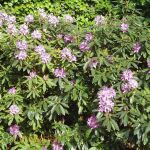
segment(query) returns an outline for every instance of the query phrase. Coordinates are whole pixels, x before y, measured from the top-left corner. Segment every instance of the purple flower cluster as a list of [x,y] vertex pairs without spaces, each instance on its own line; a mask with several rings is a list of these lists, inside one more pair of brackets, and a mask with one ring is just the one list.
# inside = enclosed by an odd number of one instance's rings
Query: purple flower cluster
[[65,43],[72,43],[74,39],[73,36],[69,35],[64,35],[64,39]]
[[96,16],[94,20],[96,25],[100,25],[105,24],[106,20],[104,16],[100,15],[99,15],[97,16]]
[[111,87],[112,88],[104,87],[98,92],[99,106],[99,111],[102,112],[111,112],[114,106],[113,98],[117,95],[116,94],[115,90]]
[[66,77],[66,74],[64,69],[62,68],[58,68],[54,70],[54,73],[55,77],[64,78]]
[[14,87],[8,90],[9,95],[10,94],[16,94],[16,88]]
[[81,43],[79,47],[82,52],[85,52],[89,50],[90,48],[87,42],[85,41]]
[[39,14],[41,19],[46,19],[47,17],[47,15],[45,11],[43,10],[45,9],[38,9]]
[[19,126],[15,124],[15,125],[10,126],[9,129],[10,134],[16,137],[20,135]]
[[64,16],[64,21],[68,23],[73,23],[74,20],[72,16],[67,14],[67,15]]
[[41,39],[42,35],[40,31],[36,30],[34,30],[31,35],[33,39]]
[[63,150],[63,148],[62,144],[55,140],[52,145],[52,150]]
[[14,104],[15,105],[11,105],[9,109],[11,115],[15,115],[19,113],[20,111],[19,107],[18,106]]
[[27,52],[25,51],[21,51],[19,52],[15,55],[15,59],[16,58],[20,60],[25,60],[27,57]]
[[124,33],[128,31],[129,25],[124,23],[122,23],[121,26],[121,31]]
[[89,67],[92,68],[96,68],[98,64],[98,62],[96,58],[92,58],[89,63]]
[[16,46],[19,50],[23,51],[27,50],[28,46],[27,42],[25,41],[18,41],[16,42]]
[[21,35],[25,35],[29,34],[29,30],[27,25],[26,24],[22,24],[19,28],[19,32]]
[[128,69],[128,70],[123,71],[122,75],[121,76],[122,81],[124,81],[124,82],[121,86],[121,88],[124,94],[125,93],[129,92],[133,89],[136,89],[138,86],[138,82],[134,79],[133,72],[132,71]]
[[93,38],[93,34],[91,33],[87,33],[85,37],[86,42],[90,42]]
[[74,56],[68,48],[64,48],[61,52],[61,57],[64,59],[66,59],[70,61],[71,62],[76,61],[77,60],[75,54]]
[[8,24],[7,28],[7,32],[12,35],[16,35],[18,31],[15,25],[13,24]]
[[40,56],[41,60],[43,63],[47,63],[50,62],[51,58],[50,54],[46,53],[45,49],[43,45],[39,45],[35,47],[35,52],[37,52]]
[[141,44],[137,42],[137,43],[134,44],[132,49],[134,53],[139,53],[139,52],[141,48]]
[[30,23],[34,22],[34,16],[30,14],[25,17],[25,21],[26,23]]
[[90,127],[88,128],[95,129],[99,127],[98,121],[97,123],[97,119],[95,115],[93,115],[89,117],[87,121],[87,125]]
[[59,19],[55,16],[53,14],[49,14],[48,16],[48,20],[49,24],[54,25],[52,26],[56,26],[59,22]]
[[13,16],[8,15],[6,19],[6,20],[8,24],[12,24],[16,22],[16,18],[17,17]]
[[36,77],[36,72],[34,71],[30,72],[29,73],[28,79],[32,79]]

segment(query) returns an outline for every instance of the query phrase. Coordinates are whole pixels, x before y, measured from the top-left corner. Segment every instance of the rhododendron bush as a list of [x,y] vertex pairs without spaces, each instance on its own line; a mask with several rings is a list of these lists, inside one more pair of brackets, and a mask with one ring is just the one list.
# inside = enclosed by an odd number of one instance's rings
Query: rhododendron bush
[[150,31],[148,25],[143,18],[134,15],[125,17],[121,19],[117,19],[117,17],[105,16],[97,15],[93,21],[94,25],[88,28],[80,28],[74,18],[69,15],[64,15],[64,17],[57,17],[52,14],[48,14],[42,9],[38,9],[37,13],[34,17],[32,14],[27,15],[22,22],[18,22],[14,15],[7,14],[3,11],[0,12],[0,80],[1,84],[0,91],[1,96],[0,99],[0,137],[1,135],[0,144],[1,149],[20,149],[45,150],[49,149],[58,150],[75,150],[126,149],[137,148],[141,149],[149,147],[150,139],[150,91],[149,87],[150,71]]

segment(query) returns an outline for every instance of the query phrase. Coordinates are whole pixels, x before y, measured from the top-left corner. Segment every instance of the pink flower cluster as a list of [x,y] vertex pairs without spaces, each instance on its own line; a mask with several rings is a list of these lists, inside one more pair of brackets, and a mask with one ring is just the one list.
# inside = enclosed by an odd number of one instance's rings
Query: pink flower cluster
[[67,15],[64,16],[64,21],[68,23],[73,23],[74,19],[73,20],[72,16],[67,14]]
[[34,22],[34,16],[30,14],[25,17],[25,21],[26,23],[30,23]]
[[15,115],[19,113],[20,111],[19,107],[16,105],[14,104],[10,106],[9,110],[11,115]]
[[36,72],[34,71],[30,72],[29,73],[28,79],[32,79],[36,77]]
[[37,40],[41,39],[42,35],[40,31],[36,30],[34,30],[31,34],[32,38],[35,39],[39,39]]
[[19,136],[20,135],[19,126],[15,124],[15,125],[10,126],[9,129],[10,134],[14,136],[15,137]]
[[122,23],[121,26],[121,31],[124,33],[128,31],[129,25],[124,23]]
[[29,30],[27,25],[26,24],[22,24],[19,28],[19,32],[21,35],[25,35],[29,34]]
[[61,52],[61,57],[64,59],[66,59],[70,62],[76,61],[77,60],[75,54],[74,56],[68,48],[64,48]]
[[8,24],[7,27],[7,31],[9,34],[14,36],[15,35],[19,32],[18,31],[15,25],[13,24]]
[[134,44],[132,49],[134,53],[139,53],[139,52],[141,49],[141,44],[137,42],[137,43]]
[[48,16],[48,20],[49,24],[54,25],[52,26],[56,26],[59,22],[59,19],[55,16],[53,14],[49,14]]
[[87,125],[90,127],[88,128],[95,129],[99,127],[98,121],[97,123],[97,119],[95,115],[93,115],[89,117],[87,121]]
[[16,94],[16,88],[14,87],[8,90],[9,95],[10,94]]
[[55,140],[52,145],[52,150],[63,150],[63,148],[62,144]]
[[121,87],[121,88],[124,94],[125,93],[129,92],[133,89],[139,88],[138,87],[138,82],[134,79],[133,72],[132,71],[128,69],[128,70],[123,71],[122,75],[121,76],[122,81],[124,81],[124,82]]
[[51,61],[51,57],[50,54],[46,53],[45,49],[43,45],[39,45],[35,47],[35,52],[37,52],[40,56],[42,63],[46,63],[45,64]]
[[114,106],[113,98],[117,95],[116,94],[115,90],[111,87],[112,88],[104,87],[98,92],[99,106],[99,111],[102,112],[111,112]]
[[96,16],[94,20],[96,25],[100,25],[105,24],[106,20],[104,16],[100,15],[99,15],[97,16]]
[[54,73],[55,77],[61,78],[65,78],[66,76],[65,70],[62,68],[58,68],[54,70]]

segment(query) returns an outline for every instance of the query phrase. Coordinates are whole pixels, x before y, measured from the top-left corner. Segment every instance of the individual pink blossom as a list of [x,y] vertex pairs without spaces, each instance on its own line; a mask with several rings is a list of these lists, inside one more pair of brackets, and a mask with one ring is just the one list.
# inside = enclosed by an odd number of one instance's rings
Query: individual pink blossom
[[49,14],[48,16],[48,20],[49,24],[54,25],[52,26],[56,26],[59,22],[59,19],[55,16],[53,14]]
[[45,49],[43,45],[39,45],[35,47],[35,52],[36,52],[41,55],[43,53],[45,53]]
[[46,19],[47,17],[47,15],[45,11],[43,10],[45,9],[38,9],[39,14],[41,19]]
[[15,55],[15,59],[16,58],[20,60],[25,60],[27,57],[27,52],[25,51],[20,51],[19,53]]
[[40,31],[36,30],[34,30],[31,35],[33,39],[41,39],[42,35]]
[[81,43],[80,46],[80,50],[83,52],[88,51],[90,48],[87,42],[85,41]]
[[124,23],[122,23],[121,26],[121,31],[124,33],[128,31],[129,25]]
[[72,43],[74,39],[73,36],[69,35],[64,35],[64,39],[65,43]]
[[52,150],[63,150],[63,148],[62,144],[55,140],[52,145]]
[[0,19],[3,19],[1,20],[6,21],[8,17],[7,13],[3,12],[0,12]]
[[30,23],[34,22],[34,16],[30,14],[25,17],[25,21],[26,23]]
[[8,24],[7,27],[7,32],[12,35],[16,35],[18,32],[18,31],[15,25],[13,24]]
[[0,19],[0,27],[4,26],[3,25],[3,20]]
[[131,79],[128,81],[131,88],[131,89],[135,89],[138,88],[138,83],[135,79]]
[[111,112],[114,106],[113,98],[116,96],[116,93],[114,89],[112,88],[104,87],[98,92],[99,106],[99,111],[102,112]]
[[20,135],[19,126],[15,124],[15,125],[10,126],[9,129],[10,134],[16,137]]
[[75,54],[74,56],[68,48],[64,48],[61,52],[61,57],[64,59],[68,59],[70,62],[75,61],[76,61],[76,59]]
[[123,72],[121,76],[122,81],[128,81],[132,79],[133,79],[133,72],[130,70],[128,69],[124,71]]
[[27,25],[25,24],[21,24],[23,25],[20,25],[19,29],[19,33],[23,35],[25,35],[29,34],[29,30]]
[[85,37],[86,42],[90,42],[93,38],[93,34],[91,33],[87,33]]
[[27,42],[25,41],[18,41],[16,42],[16,46],[19,50],[23,51],[27,50],[28,46]]
[[139,52],[141,48],[141,44],[137,42],[137,43],[134,44],[132,49],[134,53],[138,53]]
[[148,60],[147,63],[148,68],[150,68],[150,60]]
[[29,71],[29,75],[28,78],[31,79],[35,78],[36,76],[36,72],[34,71],[30,72]]
[[68,23],[73,23],[74,20],[72,16],[68,14],[64,16],[64,21]]
[[8,15],[6,20],[8,24],[12,24],[16,22],[16,18],[17,17]]
[[12,89],[11,87],[8,91],[9,94],[16,94],[16,88],[14,86]]
[[98,62],[96,58],[92,58],[89,64],[89,67],[92,68],[96,68],[98,64]]
[[100,25],[105,24],[106,20],[104,16],[100,15],[99,15],[97,16],[96,16],[94,20],[96,25]]
[[58,68],[54,70],[54,73],[55,77],[64,78],[66,77],[66,74],[63,68]]
[[14,104],[10,106],[9,111],[11,115],[15,115],[19,113],[20,111],[19,107],[16,105]]
[[45,52],[43,52],[43,54],[42,52],[40,56],[43,63],[47,63],[51,61],[51,59],[50,54],[49,54]]
[[121,85],[121,89],[123,93],[127,93],[131,91],[131,85],[130,87],[129,83],[124,83]]
[[98,128],[99,126],[98,121],[97,123],[97,119],[95,115],[93,115],[89,117],[87,121],[87,123],[89,127],[89,128],[94,129]]

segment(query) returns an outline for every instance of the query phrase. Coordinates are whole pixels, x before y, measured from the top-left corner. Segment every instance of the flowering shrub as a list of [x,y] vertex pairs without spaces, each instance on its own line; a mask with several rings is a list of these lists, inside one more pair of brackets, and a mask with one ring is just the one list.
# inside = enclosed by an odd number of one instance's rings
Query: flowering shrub
[[150,141],[150,95],[149,82],[150,76],[149,72],[150,48],[150,31],[146,23],[142,18],[134,15],[125,17],[121,20],[102,16],[96,16],[93,22],[95,25],[90,28],[79,28],[72,16],[66,15],[62,18],[47,13],[43,10],[39,9],[37,15],[33,16],[30,14],[19,24],[14,16],[9,15],[4,12],[0,12],[1,27],[0,32],[0,79],[1,85],[0,89],[1,93],[0,117],[1,121],[0,132],[0,136],[7,139],[1,138],[0,143],[1,150],[9,148],[16,149],[41,149],[45,150],[50,148],[54,150],[72,149],[87,150],[113,149],[148,148]]

